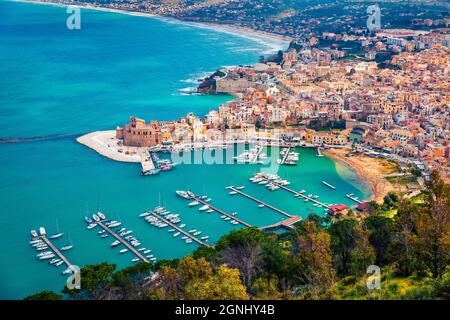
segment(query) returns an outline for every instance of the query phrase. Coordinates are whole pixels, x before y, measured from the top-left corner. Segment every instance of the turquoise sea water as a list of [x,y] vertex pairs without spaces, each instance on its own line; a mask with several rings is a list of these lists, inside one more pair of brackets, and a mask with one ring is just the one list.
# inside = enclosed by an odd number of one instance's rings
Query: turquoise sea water
[[[257,204],[238,195],[231,197],[224,188],[230,184],[247,186],[246,192],[288,212],[305,217],[311,212],[323,212],[283,191],[270,192],[264,187],[249,184],[248,179],[258,168],[250,165],[182,165],[170,172],[143,178],[139,176],[139,165],[113,162],[76,143],[73,136],[84,132],[112,128],[127,121],[131,114],[148,119],[173,119],[191,111],[201,115],[231,98],[226,96],[208,96],[186,95],[187,88],[196,86],[193,79],[220,66],[253,63],[269,48],[264,43],[214,31],[156,19],[82,9],[82,30],[68,31],[65,26],[66,8],[0,1],[0,137],[26,138],[51,135],[69,135],[58,139],[30,142],[0,144],[0,212],[2,253],[0,260],[0,299],[16,299],[44,289],[60,291],[66,282],[60,274],[64,267],[56,268],[36,259],[34,250],[28,245],[30,230],[44,225],[50,233],[55,232],[58,220],[59,230],[69,235],[76,248],[66,253],[70,261],[79,266],[105,261],[114,262],[120,267],[131,265],[132,254],[119,255],[118,249],[110,249],[111,238],[100,239],[93,230],[86,230],[83,218],[86,212],[100,209],[110,217],[121,220],[158,258],[181,257],[196,248],[195,244],[186,245],[180,238],[174,238],[165,230],[156,229],[145,223],[138,215],[162,202],[169,210],[180,213],[186,228],[196,228],[209,235],[212,243],[223,234],[237,227],[220,219],[217,214],[200,213],[196,208],[187,208],[187,201],[175,196],[174,189],[189,189],[213,197],[212,204],[228,212],[237,211],[241,219],[258,226],[272,224],[284,217],[268,209],[258,209]],[[325,158],[317,158],[313,150],[301,149],[299,167],[282,167],[278,174],[292,181],[292,188],[320,195],[320,199],[327,202],[351,204],[344,194],[351,192],[361,197],[368,196],[368,192],[350,169]],[[322,185],[320,180],[325,180],[338,187],[335,192]],[[60,246],[65,245],[65,238],[54,241]]]

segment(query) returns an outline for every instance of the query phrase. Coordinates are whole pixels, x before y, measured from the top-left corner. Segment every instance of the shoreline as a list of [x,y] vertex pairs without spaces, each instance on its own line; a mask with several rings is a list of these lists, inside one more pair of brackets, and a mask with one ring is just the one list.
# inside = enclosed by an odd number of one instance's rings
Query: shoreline
[[292,39],[292,38],[273,33],[255,30],[250,28],[233,26],[232,25],[208,22],[197,22],[184,20],[173,17],[158,15],[146,12],[130,11],[122,9],[118,9],[92,5],[88,4],[84,5],[78,4],[69,4],[49,1],[29,0],[7,0],[11,2],[28,3],[61,7],[66,7],[70,5],[84,9],[137,16],[157,19],[164,22],[181,24],[193,27],[205,29],[227,34],[250,40],[263,45],[269,49],[264,52],[264,54],[273,54],[282,49],[281,46],[288,46]]
[[365,201],[375,201],[379,203],[383,201],[384,196],[391,191],[398,191],[396,187],[384,178],[385,173],[380,172],[382,163],[376,158],[372,158],[362,155],[351,157],[346,157],[345,154],[352,150],[348,149],[339,149],[331,148],[323,151],[322,153],[331,159],[342,162],[354,169],[361,180],[366,182],[370,185],[371,197]]

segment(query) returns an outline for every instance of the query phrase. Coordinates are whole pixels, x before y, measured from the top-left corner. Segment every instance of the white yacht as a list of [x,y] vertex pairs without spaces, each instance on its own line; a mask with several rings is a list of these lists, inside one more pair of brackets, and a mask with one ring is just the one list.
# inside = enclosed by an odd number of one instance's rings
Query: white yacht
[[177,190],[176,193],[178,195],[181,197],[186,198],[184,199],[189,199],[190,197],[190,195],[185,191]]
[[106,219],[106,217],[103,213],[99,212],[97,212],[97,215],[102,219]]
[[207,205],[205,205],[201,207],[200,206],[199,211],[204,211],[209,209],[209,206]]
[[118,240],[114,241],[111,245],[113,247],[118,246],[121,242]]

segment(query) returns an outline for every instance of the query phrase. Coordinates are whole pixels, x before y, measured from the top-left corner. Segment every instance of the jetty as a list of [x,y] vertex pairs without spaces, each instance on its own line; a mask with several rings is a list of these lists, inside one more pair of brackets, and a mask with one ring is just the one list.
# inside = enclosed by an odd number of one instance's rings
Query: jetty
[[291,218],[284,220],[274,224],[258,228],[262,231],[269,231],[280,228],[280,227],[283,228],[290,230],[291,230],[295,229],[294,224],[302,220],[303,219],[299,216],[292,216]]
[[320,147],[317,147],[316,152],[317,152],[316,155],[318,157],[323,157],[323,153],[322,155]]
[[330,184],[325,181],[321,181],[321,183],[334,190],[336,190],[336,188]]
[[152,211],[148,212],[153,216],[159,219],[170,226],[174,229],[178,231],[191,239],[197,243],[203,246],[212,247],[188,232],[185,231],[181,228],[180,227],[161,216]]
[[252,161],[250,162],[254,163],[258,163],[257,162],[263,150],[263,147],[258,145],[257,147],[256,145],[257,151],[254,155],[254,157]]
[[44,241],[47,245],[69,268],[73,265],[72,264],[52,243],[49,239],[44,236],[39,236],[40,239]]
[[138,251],[131,245],[121,237],[118,235],[112,230],[104,224],[102,223],[106,220],[101,220],[103,221],[96,221],[97,225],[104,229],[104,230],[110,234],[119,241],[127,248],[133,253],[137,256],[136,257],[143,261],[147,263],[149,263],[149,261]]
[[346,194],[346,197],[350,199],[359,204],[362,203],[362,202],[355,197],[349,194]]
[[151,172],[155,170],[156,169],[153,161],[151,156],[146,152],[144,151],[140,151],[139,154],[141,160],[140,161],[142,169],[141,173],[144,174],[148,173],[146,172]]
[[284,151],[285,149],[284,153],[285,152],[282,159],[280,163],[281,165],[285,164],[286,160],[289,155],[291,147],[287,147],[287,151],[285,148]]
[[260,204],[261,204],[270,209],[290,218],[291,218],[294,216],[290,214],[275,207],[264,202],[237,189],[233,186],[230,186],[225,189],[228,189],[238,193],[239,194]]
[[326,208],[330,208],[328,207],[330,206],[317,200],[311,197],[309,197],[305,195],[304,194],[291,189],[279,183],[277,183],[271,180],[264,177],[263,178],[263,179],[279,187],[280,188],[285,190],[293,194],[297,197],[302,197],[300,198],[306,199],[310,201]]
[[247,227],[253,227],[250,224],[240,219],[236,218],[236,217],[221,210],[213,206],[191,193],[189,196],[190,196],[190,198],[195,200],[204,205],[206,205],[211,209],[216,212],[222,215],[224,215],[228,217],[233,220],[237,221],[238,223],[243,225]]

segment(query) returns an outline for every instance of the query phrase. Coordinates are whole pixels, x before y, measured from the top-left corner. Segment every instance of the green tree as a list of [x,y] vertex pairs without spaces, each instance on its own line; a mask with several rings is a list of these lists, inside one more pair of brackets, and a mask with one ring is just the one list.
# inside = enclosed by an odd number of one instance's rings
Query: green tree
[[331,246],[334,258],[334,265],[339,275],[348,275],[350,271],[351,253],[355,245],[356,234],[355,233],[355,227],[358,221],[351,219],[346,219],[335,222],[329,227],[329,232],[331,236]]
[[390,262],[390,258],[389,251],[391,250],[393,231],[394,233],[394,222],[392,219],[382,216],[376,215],[374,216],[370,216],[364,221],[364,225],[370,232],[369,236],[369,240],[371,244],[376,250],[376,263],[380,265],[386,264]]
[[220,266],[215,274],[205,279],[197,279],[188,283],[185,288],[185,299],[198,300],[244,300],[249,298],[245,287],[241,281],[239,273],[237,269]]
[[333,268],[332,257],[330,245],[330,235],[314,223],[309,221],[302,223],[304,231],[303,234],[298,237],[297,241],[298,251],[297,256],[299,260],[301,268],[298,271],[301,277],[309,286],[312,298],[317,299],[327,290],[332,286],[335,280],[336,276],[335,272]]
[[81,299],[87,298],[90,299],[100,299],[103,294],[104,286],[108,284],[116,268],[116,264],[102,263],[101,264],[87,265],[80,269],[81,289],[68,289],[66,286],[63,290],[63,292],[73,297],[77,296]]
[[424,193],[425,202],[418,212],[416,219],[416,224],[418,239],[417,243],[419,250],[419,255],[421,259],[431,272],[434,278],[441,277],[450,262],[450,186],[444,183],[437,172],[432,172],[430,181]]
[[352,274],[359,275],[363,275],[366,271],[368,266],[373,264],[376,259],[376,254],[375,250],[370,243],[369,238],[369,232],[360,224],[355,225],[355,242],[354,247],[351,252],[351,266]]
[[60,295],[52,291],[47,291],[47,290],[25,297],[24,300],[62,300],[62,295]]

